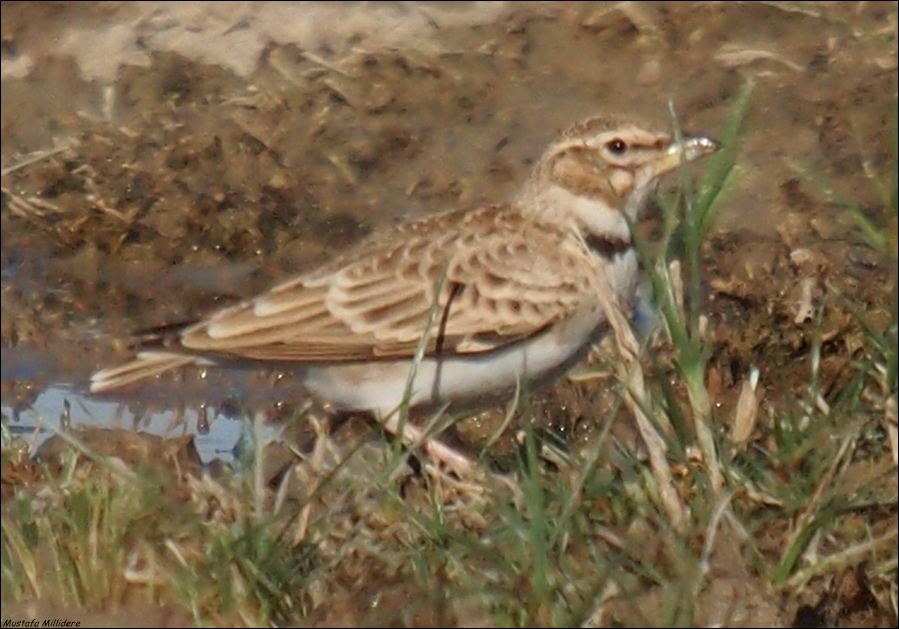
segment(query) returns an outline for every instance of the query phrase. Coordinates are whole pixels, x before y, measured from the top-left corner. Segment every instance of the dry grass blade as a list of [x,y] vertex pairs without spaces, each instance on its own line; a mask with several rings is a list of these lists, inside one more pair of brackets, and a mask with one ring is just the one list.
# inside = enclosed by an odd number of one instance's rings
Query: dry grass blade
[[346,77],[351,75],[336,65],[309,51],[303,51],[299,54],[309,61],[330,71]]
[[834,478],[856,437],[850,434],[843,439],[837,452],[828,468],[817,484],[814,491],[801,515],[797,518],[793,532],[785,542],[784,547],[791,550],[805,534],[807,528],[812,522],[826,491],[833,487]]
[[715,59],[728,68],[740,67],[748,65],[760,60],[777,62],[796,72],[800,72],[803,70],[802,66],[776,53],[767,50],[759,49],[748,49],[740,48],[734,45],[724,45],[715,56]]
[[0,173],[4,177],[21,169],[78,146],[79,142],[76,140],[71,140],[51,149],[36,152],[23,160],[3,169]]
[[812,8],[816,4],[821,3],[798,2],[790,2],[770,0],[762,0],[760,3],[788,13],[797,13],[816,18],[821,17],[821,12]]
[[897,415],[899,415],[897,401],[897,396],[894,394],[887,399],[884,410],[885,420],[891,453],[894,464],[899,465],[899,428],[897,428]]
[[8,188],[2,188],[2,193],[8,197],[8,208],[15,215],[36,224],[42,224],[39,220],[45,218],[50,214],[58,215],[63,213],[63,210],[51,203],[36,196],[32,196],[27,199],[13,193]]
[[758,384],[759,372],[758,367],[752,367],[748,378],[744,380],[738,400],[731,432],[731,440],[736,444],[745,444],[750,440],[755,431],[757,421],[759,402],[756,392]]
[[825,574],[833,574],[844,568],[855,566],[869,559],[877,551],[890,548],[895,549],[899,535],[899,527],[894,527],[878,538],[859,544],[824,558],[805,569],[797,571],[794,575],[779,585],[779,589],[783,591],[791,591],[799,587],[813,577]]
[[686,509],[674,487],[672,473],[666,457],[667,445],[647,415],[645,409],[651,409],[651,404],[642,369],[639,362],[639,346],[628,322],[614,296],[614,292],[608,284],[605,273],[598,273],[597,278],[600,304],[613,331],[620,360],[617,364],[619,377],[626,387],[625,401],[634,416],[641,436],[649,454],[651,468],[658,487],[664,508],[674,528],[682,531],[686,524]]

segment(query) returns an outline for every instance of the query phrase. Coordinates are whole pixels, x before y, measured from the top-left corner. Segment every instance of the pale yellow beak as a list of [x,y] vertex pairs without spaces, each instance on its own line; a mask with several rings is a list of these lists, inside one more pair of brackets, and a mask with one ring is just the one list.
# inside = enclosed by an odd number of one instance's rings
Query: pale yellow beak
[[682,163],[689,163],[715,152],[721,148],[720,144],[714,140],[704,137],[684,138],[682,143],[673,145],[662,155],[657,165],[657,176],[663,175],[680,167]]

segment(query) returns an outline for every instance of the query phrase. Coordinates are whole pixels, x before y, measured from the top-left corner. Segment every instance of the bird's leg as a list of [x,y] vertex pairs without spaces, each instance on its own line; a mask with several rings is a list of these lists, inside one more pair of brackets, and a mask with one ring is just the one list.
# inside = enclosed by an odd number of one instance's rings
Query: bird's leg
[[400,411],[394,411],[387,418],[381,422],[385,430],[395,436],[401,431],[404,445],[411,449],[419,449],[435,463],[441,463],[449,470],[460,478],[471,477],[473,469],[473,462],[468,456],[452,448],[438,439],[430,435],[428,430],[420,428],[407,421],[400,428]]

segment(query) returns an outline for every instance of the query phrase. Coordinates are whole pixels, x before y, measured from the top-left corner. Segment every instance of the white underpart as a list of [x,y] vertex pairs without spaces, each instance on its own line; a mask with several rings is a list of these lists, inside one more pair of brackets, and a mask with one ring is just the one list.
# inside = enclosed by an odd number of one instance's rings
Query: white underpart
[[[527,382],[553,374],[574,357],[588,340],[596,325],[595,317],[585,316],[564,334],[550,330],[533,340],[496,352],[471,357],[427,358],[419,364],[411,389],[410,406],[438,404],[451,400],[469,400],[473,402],[481,398],[500,398],[514,390],[517,382],[524,386]],[[411,361],[388,361],[369,364],[354,364],[309,366],[305,372],[305,383],[311,392],[329,403],[337,410],[356,411],[370,410],[384,419],[402,404],[412,365]]]

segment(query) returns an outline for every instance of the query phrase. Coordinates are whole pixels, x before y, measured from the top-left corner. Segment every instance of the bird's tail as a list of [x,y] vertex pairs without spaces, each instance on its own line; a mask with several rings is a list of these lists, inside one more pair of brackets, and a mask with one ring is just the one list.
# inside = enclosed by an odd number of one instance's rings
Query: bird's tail
[[99,393],[118,389],[143,379],[151,377],[192,364],[202,364],[206,362],[201,357],[178,353],[159,351],[144,351],[137,354],[135,358],[129,362],[115,367],[106,368],[96,372],[92,375],[90,389],[91,393]]

